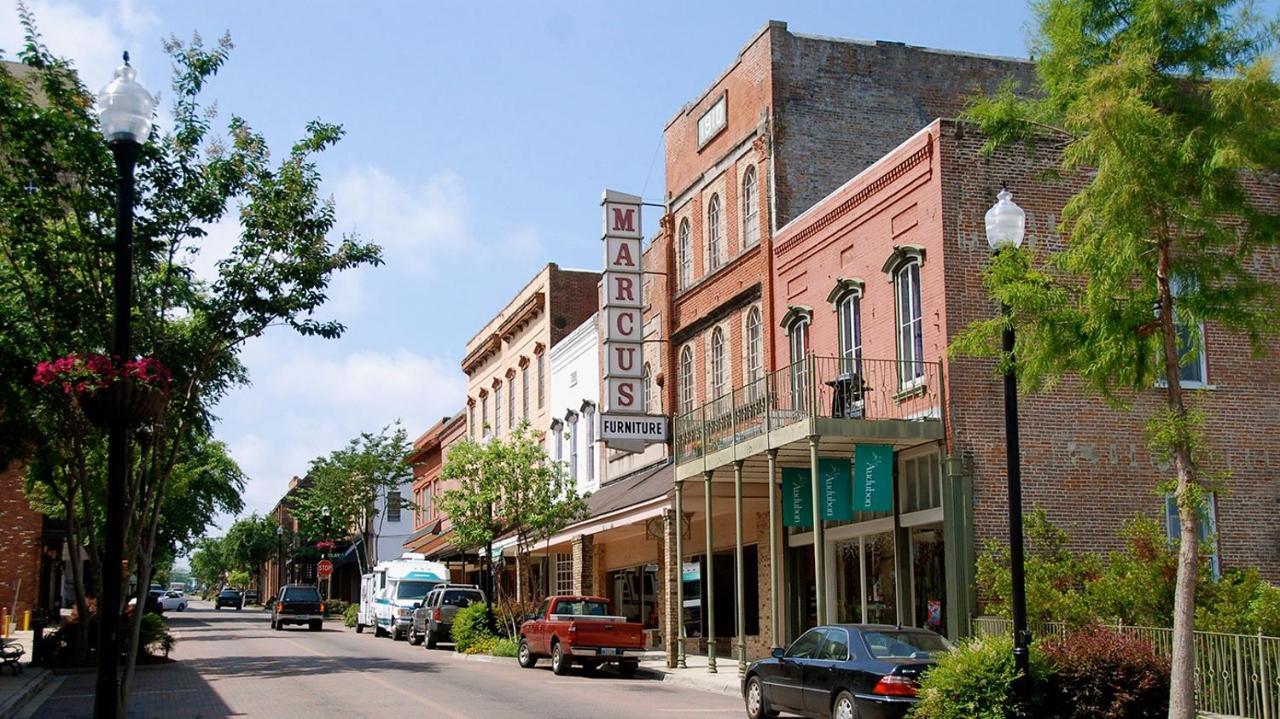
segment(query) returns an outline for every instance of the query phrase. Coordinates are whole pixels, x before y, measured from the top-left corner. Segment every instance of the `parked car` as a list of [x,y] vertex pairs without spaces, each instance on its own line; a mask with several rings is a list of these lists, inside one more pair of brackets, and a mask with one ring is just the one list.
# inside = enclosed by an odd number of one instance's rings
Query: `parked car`
[[[153,588],[148,590],[144,606],[144,613],[148,613],[162,615],[166,608],[162,600],[164,592]],[[129,599],[128,606],[133,607],[137,605],[137,599],[134,597]]]
[[282,630],[286,624],[306,624],[311,631],[321,631],[325,610],[325,606],[315,586],[298,584],[282,586],[280,597],[272,605],[271,627],[276,630]]
[[749,719],[776,717],[781,710],[809,717],[834,717],[840,719],[901,719],[916,702],[920,675],[935,664],[934,656],[951,648],[944,638],[928,630],[884,625],[823,625],[802,634],[788,649],[775,648],[771,657],[754,662],[749,666],[742,682],[742,691]]
[[623,617],[613,615],[609,600],[601,596],[554,596],[543,601],[537,612],[529,615],[520,630],[518,655],[520,666],[527,668],[534,667],[540,657],[550,657],[553,672],[558,675],[566,674],[575,662],[590,671],[605,663],[615,663],[623,677],[633,677],[638,669],[639,655],[644,649],[643,625],[629,622]]
[[220,609],[224,607],[232,607],[238,610],[242,609],[243,605],[243,594],[238,590],[229,588],[225,588],[219,592],[215,600],[215,609]]
[[159,602],[164,611],[176,611],[181,612],[185,611],[188,605],[188,600],[180,591],[168,590],[158,597]]
[[245,590],[243,597],[243,605],[254,605],[258,604],[260,600],[258,590]]
[[458,610],[485,601],[485,595],[476,585],[456,584],[438,585],[427,594],[419,608],[415,609],[409,635],[410,642],[415,645],[425,642],[427,649],[433,649],[441,642],[451,642],[451,630],[454,617]]

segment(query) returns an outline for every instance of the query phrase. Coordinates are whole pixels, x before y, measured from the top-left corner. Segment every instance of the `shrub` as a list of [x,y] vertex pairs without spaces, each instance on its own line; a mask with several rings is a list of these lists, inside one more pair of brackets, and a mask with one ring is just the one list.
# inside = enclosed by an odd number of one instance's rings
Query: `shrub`
[[515,657],[518,653],[518,645],[517,641],[511,638],[502,638],[496,640],[495,644],[491,652],[492,655],[498,657]]
[[489,655],[493,654],[500,640],[492,636],[485,636],[474,639],[462,652],[469,655]]
[[176,643],[176,639],[168,630],[162,618],[158,614],[146,613],[142,617],[139,636],[139,647],[144,653],[154,656],[158,654],[167,657]]
[[330,599],[325,601],[326,614],[331,615],[344,616],[349,606],[351,606],[349,602],[339,599]]
[[1040,651],[1053,670],[1043,689],[1044,706],[1052,708],[1054,719],[1161,719],[1167,716],[1170,685],[1170,669],[1168,661],[1159,657],[1150,642],[1103,627],[1093,626],[1075,631],[1063,638],[1052,638],[1042,643]]
[[462,653],[467,653],[470,646],[485,639],[494,638],[488,623],[487,604],[480,601],[458,611],[455,615],[451,631],[451,635],[455,645],[455,651]]
[[1249,634],[1260,632],[1269,636],[1280,636],[1280,587],[1270,584],[1260,576],[1254,568],[1246,571],[1226,571],[1219,582],[1208,586],[1205,591],[1197,596],[1196,628],[1203,631]]
[[[1013,645],[1011,637],[983,637],[965,641],[952,651],[939,657],[937,666],[927,672],[922,681],[919,702],[910,715],[914,719],[1006,719],[1015,716],[1011,688],[1015,673],[1012,653]],[[1042,685],[1048,672],[1038,652],[1033,651],[1031,668],[1033,697],[1038,687]]]
[[358,620],[359,606],[354,604],[347,606],[344,610],[342,616],[344,625],[350,628],[354,628],[356,625]]

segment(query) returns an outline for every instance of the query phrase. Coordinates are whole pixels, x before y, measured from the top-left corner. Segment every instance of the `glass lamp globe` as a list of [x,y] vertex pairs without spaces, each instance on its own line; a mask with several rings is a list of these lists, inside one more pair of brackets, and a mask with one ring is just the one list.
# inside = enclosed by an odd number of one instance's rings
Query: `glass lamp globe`
[[136,70],[129,64],[128,53],[124,53],[124,63],[116,69],[114,77],[99,93],[96,104],[102,133],[108,142],[122,141],[138,143],[145,142],[150,133],[155,100],[136,80]]
[[282,536],[284,534],[284,530],[283,526],[278,525],[277,528],[276,532],[278,536]]
[[986,232],[988,243],[994,253],[1009,247],[1020,247],[1024,238],[1025,226],[1025,212],[1012,201],[1012,195],[1007,189],[1003,189],[997,194],[998,200],[987,212],[985,216]]

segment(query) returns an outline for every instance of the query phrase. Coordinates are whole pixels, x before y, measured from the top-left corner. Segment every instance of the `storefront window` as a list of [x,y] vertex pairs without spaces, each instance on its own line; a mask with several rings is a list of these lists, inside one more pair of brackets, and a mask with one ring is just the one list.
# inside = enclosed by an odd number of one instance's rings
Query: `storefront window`
[[929,453],[905,459],[901,461],[900,500],[903,514],[942,506],[941,471],[938,452]]
[[912,577],[914,625],[945,635],[946,629],[944,608],[945,588],[945,558],[942,525],[913,528],[911,532]]
[[897,624],[896,570],[894,558],[894,545],[892,531],[865,537],[863,546],[866,553],[864,587],[868,623]]
[[686,637],[701,637],[701,563],[696,560],[683,563],[682,576],[683,597],[682,618],[685,628]]
[[628,622],[643,623],[646,629],[658,629],[658,565],[652,564],[641,567],[634,567],[609,573],[608,584],[616,613],[627,618]]

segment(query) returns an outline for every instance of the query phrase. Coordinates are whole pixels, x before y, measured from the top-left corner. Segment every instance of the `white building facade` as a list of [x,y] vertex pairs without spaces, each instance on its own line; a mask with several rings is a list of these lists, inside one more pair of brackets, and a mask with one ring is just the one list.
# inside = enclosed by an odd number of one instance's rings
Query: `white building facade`
[[593,492],[599,489],[603,476],[602,458],[597,441],[599,405],[601,390],[600,341],[596,315],[592,315],[550,350],[550,392],[549,397],[550,431],[545,439],[548,457],[564,464],[579,493]]

